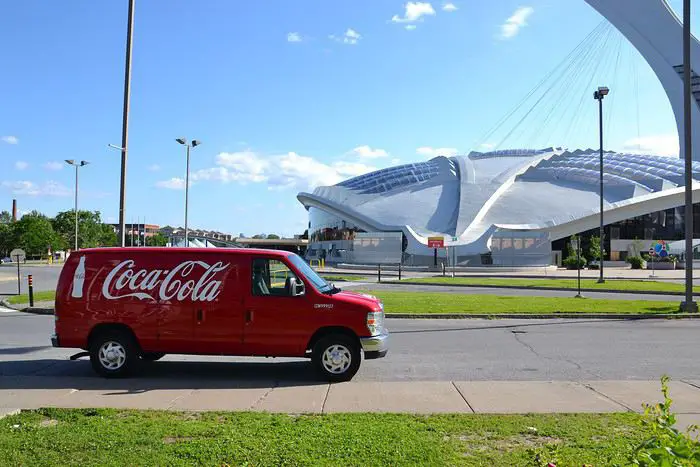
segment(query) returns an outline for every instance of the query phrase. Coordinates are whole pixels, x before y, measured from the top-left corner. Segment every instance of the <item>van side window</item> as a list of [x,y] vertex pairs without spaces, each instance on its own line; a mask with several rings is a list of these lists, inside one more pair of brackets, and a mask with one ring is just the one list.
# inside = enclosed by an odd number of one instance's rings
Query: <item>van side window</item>
[[285,264],[278,260],[261,258],[257,258],[253,260],[252,269],[252,294],[255,296],[291,296],[291,292],[289,289],[289,279],[298,277]]

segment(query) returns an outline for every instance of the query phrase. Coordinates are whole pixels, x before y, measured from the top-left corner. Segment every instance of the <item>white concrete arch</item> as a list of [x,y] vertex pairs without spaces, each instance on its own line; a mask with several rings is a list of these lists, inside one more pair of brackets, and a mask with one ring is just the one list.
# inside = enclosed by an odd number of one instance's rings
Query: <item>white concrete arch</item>
[[[596,10],[624,35],[646,60],[658,78],[671,104],[680,138],[680,156],[684,154],[683,91],[682,67],[683,63],[682,36],[683,28],[680,20],[665,0],[584,0]],[[692,106],[691,115],[693,131],[693,160],[700,161],[700,110],[695,99],[692,100],[696,105]],[[691,62],[696,70],[700,63],[700,44],[694,36],[691,41]],[[693,91],[700,91],[700,85],[695,85]]]

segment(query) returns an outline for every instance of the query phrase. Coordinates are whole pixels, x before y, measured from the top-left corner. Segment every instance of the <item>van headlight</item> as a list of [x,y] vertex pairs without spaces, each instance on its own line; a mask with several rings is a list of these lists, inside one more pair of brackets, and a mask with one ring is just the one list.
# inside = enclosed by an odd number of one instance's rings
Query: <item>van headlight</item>
[[380,335],[384,325],[384,311],[376,311],[374,312],[369,312],[367,315],[367,328],[371,336]]

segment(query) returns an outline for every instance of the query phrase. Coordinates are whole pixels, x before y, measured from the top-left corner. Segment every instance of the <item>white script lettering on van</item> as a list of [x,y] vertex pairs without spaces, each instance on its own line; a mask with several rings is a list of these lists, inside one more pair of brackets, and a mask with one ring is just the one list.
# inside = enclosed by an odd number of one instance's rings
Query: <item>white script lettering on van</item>
[[[142,269],[138,270],[134,268],[135,264],[134,260],[125,260],[117,265],[107,276],[102,288],[102,293],[105,298],[112,300],[133,297],[143,300],[161,301],[175,300],[182,301],[189,298],[193,301],[210,302],[217,298],[221,291],[222,281],[214,279],[217,274],[229,267],[230,263],[226,264],[218,262],[211,265],[202,261],[186,261],[169,270],[156,269],[152,270]],[[205,270],[198,279],[193,278],[188,279],[197,268]],[[115,291],[114,296],[110,291]],[[123,291],[128,293],[119,293]]]

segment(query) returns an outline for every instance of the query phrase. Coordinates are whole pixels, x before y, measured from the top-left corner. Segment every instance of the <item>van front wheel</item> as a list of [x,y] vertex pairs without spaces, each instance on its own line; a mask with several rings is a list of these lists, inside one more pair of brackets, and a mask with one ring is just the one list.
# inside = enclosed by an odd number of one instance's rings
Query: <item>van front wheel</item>
[[352,339],[346,336],[338,334],[339,335],[330,335],[319,340],[314,347],[312,354],[312,361],[316,369],[323,378],[332,382],[349,381],[357,372],[360,366],[361,354],[359,344]]
[[115,378],[127,376],[134,366],[139,357],[139,355],[136,344],[131,336],[123,332],[114,331],[101,333],[92,340],[90,348],[90,358],[92,366],[95,372],[104,377],[111,378]]

